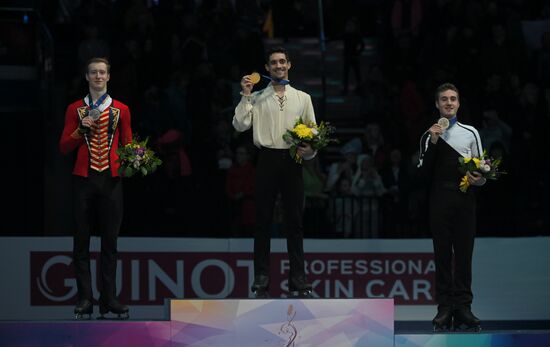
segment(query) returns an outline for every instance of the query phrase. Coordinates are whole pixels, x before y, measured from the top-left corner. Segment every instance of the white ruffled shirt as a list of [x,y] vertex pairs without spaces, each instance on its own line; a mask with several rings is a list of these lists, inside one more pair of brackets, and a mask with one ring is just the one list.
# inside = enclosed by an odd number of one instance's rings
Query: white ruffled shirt
[[285,99],[281,106],[279,99],[272,85],[271,84],[264,89],[253,93],[249,96],[243,96],[236,108],[232,123],[236,130],[242,132],[252,127],[254,144],[258,147],[264,147],[276,149],[287,149],[291,146],[283,140],[283,134],[288,130],[293,128],[296,121],[300,116],[304,122],[312,122],[316,123],[313,106],[310,95],[306,93],[296,89],[289,85],[285,85]]

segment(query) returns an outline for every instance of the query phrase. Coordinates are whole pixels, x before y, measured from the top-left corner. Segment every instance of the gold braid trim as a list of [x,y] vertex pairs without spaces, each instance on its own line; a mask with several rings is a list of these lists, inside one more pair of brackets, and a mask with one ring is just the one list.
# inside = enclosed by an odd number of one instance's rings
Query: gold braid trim
[[[85,107],[78,107],[77,109],[77,113],[80,121],[81,120],[86,116],[86,111],[87,107],[83,106]],[[70,136],[74,139],[79,139],[83,137],[83,134],[79,131],[78,127]]]
[[112,129],[114,134],[114,130],[115,131],[118,124],[119,119],[120,115],[120,109],[112,107],[111,106],[111,110],[113,115],[113,120]]
[[85,117],[86,117],[86,111],[87,107],[78,107],[77,110],[80,121],[81,120]]
[[83,136],[80,132],[78,128],[70,135],[71,137],[71,138],[75,139],[79,139],[83,137]]

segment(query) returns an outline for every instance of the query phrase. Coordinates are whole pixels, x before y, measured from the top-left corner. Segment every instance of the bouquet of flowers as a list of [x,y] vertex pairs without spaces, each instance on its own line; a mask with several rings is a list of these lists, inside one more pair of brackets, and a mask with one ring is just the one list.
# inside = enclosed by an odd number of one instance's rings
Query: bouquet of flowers
[[287,130],[285,134],[283,134],[283,138],[290,146],[289,150],[291,157],[295,159],[296,162],[301,163],[302,159],[297,152],[297,147],[303,143],[307,143],[311,146],[313,150],[319,150],[325,147],[332,142],[337,142],[337,140],[330,137],[330,136],[336,129],[328,123],[324,122],[320,122],[318,125],[312,122],[304,122],[300,116],[296,121],[293,129]]
[[470,185],[466,172],[476,172],[480,173],[483,177],[487,179],[495,180],[501,175],[506,173],[498,170],[501,163],[501,159],[495,159],[488,157],[485,150],[480,158],[472,157],[459,157],[459,171],[464,175],[461,180],[459,187],[460,191],[465,192],[467,191]]
[[131,177],[137,173],[141,174],[142,177],[154,172],[162,162],[151,149],[147,148],[148,137],[144,141],[140,141],[135,137],[131,142],[124,146],[117,149],[117,153],[120,158],[116,161],[120,163],[118,171],[119,175],[126,177]]

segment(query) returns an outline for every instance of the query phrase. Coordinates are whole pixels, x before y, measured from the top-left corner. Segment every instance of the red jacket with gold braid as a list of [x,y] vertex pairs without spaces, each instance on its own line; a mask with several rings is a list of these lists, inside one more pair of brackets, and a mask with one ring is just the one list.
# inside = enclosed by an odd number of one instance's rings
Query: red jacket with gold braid
[[112,177],[119,176],[118,171],[120,164],[117,162],[118,156],[116,152],[120,144],[125,145],[132,141],[132,134],[129,108],[124,104],[116,100],[112,99],[111,103],[101,114],[96,126],[87,134],[81,134],[78,130],[80,120],[86,116],[86,110],[89,108],[83,100],[76,101],[68,106],[66,111],[64,129],[59,143],[60,149],[63,154],[67,154],[77,149],[77,155],[73,173],[79,176],[88,177],[88,172],[90,168],[94,168],[99,171],[110,168]]

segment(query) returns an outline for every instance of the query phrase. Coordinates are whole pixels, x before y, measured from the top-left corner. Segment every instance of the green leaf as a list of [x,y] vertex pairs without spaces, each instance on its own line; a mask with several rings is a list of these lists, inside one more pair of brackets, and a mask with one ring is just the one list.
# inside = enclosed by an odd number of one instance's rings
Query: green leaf
[[289,150],[291,157],[294,158],[296,157],[297,149],[297,147],[293,145],[293,146],[290,147]]
[[134,171],[132,167],[128,166],[127,166],[124,171],[124,176],[127,177],[132,177],[134,175]]

